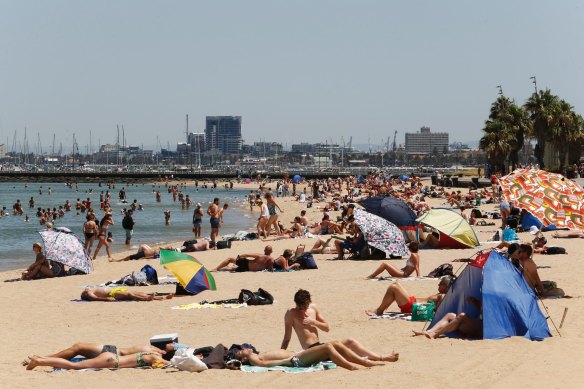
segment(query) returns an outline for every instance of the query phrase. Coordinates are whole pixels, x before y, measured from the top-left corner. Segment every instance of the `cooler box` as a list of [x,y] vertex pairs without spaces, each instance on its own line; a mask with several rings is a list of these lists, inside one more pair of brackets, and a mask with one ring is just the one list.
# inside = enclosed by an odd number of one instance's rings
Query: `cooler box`
[[162,334],[153,336],[150,340],[150,344],[162,350],[164,350],[167,344],[175,342],[179,343],[178,342],[178,334],[174,333],[169,333],[171,334]]

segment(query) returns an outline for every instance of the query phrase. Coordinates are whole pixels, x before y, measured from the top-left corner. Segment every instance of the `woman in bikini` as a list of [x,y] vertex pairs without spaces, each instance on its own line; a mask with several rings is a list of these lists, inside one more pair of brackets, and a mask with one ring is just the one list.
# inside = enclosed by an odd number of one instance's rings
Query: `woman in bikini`
[[86,221],[83,226],[83,230],[85,238],[85,248],[88,253],[90,253],[97,234],[99,228],[95,222],[92,214],[88,213],[86,217]]
[[278,205],[275,201],[272,193],[268,192],[265,196],[267,208],[268,208],[269,217],[265,229],[268,236],[271,232],[271,226],[273,226],[278,236],[282,234],[279,226],[277,222],[278,220],[278,212],[276,211],[276,207],[280,213],[283,213],[282,209]]
[[[316,346],[296,353],[292,351],[284,350],[254,354],[251,349],[244,349],[236,353],[235,358],[252,365],[266,367],[279,366],[298,367],[296,368],[309,367],[320,362],[330,360],[340,367],[350,370],[359,370],[360,366],[369,367],[384,365],[384,362],[374,361],[362,358],[339,341],[335,341]],[[385,358],[384,361],[394,362],[399,359],[399,354],[394,353]]]
[[410,257],[408,259],[404,268],[399,269],[392,265],[386,262],[384,262],[370,275],[365,278],[371,279],[376,277],[383,272],[386,271],[388,272],[390,276],[400,278],[405,278],[410,276],[415,270],[416,276],[420,276],[419,261],[419,256],[418,252],[419,248],[419,243],[416,241],[408,243],[408,247],[411,253]]
[[105,246],[107,254],[109,259],[111,259],[110,249],[109,251],[110,246],[107,240],[107,234],[109,225],[115,225],[111,214],[107,213],[100,222],[99,227],[99,232],[98,236],[99,242],[97,246],[93,256],[93,260],[95,260],[102,246]]
[[45,357],[37,355],[32,356],[27,359],[23,363],[27,370],[32,370],[39,366],[48,366],[56,368],[77,370],[91,368],[111,368],[115,369],[124,368],[132,368],[150,366],[156,368],[160,368],[168,365],[168,362],[163,359],[160,353],[152,352],[140,352],[128,355],[120,355],[110,352],[104,352],[93,358],[84,360],[77,362],[73,362],[64,358],[54,357]]

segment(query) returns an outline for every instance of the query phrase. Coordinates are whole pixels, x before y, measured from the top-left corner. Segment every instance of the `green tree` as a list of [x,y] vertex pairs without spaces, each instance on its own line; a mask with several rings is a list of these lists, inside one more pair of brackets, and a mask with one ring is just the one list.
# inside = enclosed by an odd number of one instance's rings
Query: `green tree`
[[558,113],[557,108],[559,101],[558,96],[553,95],[549,89],[544,90],[546,91],[541,90],[532,94],[524,104],[524,108],[529,114],[531,121],[531,131],[530,135],[534,137],[537,141],[534,151],[535,156],[540,168],[544,168],[545,143],[550,140],[551,135],[550,133],[552,128],[556,123],[555,115]]
[[553,125],[550,127],[549,140],[558,152],[559,158],[559,169],[562,174],[566,175],[566,169],[569,159],[570,144],[580,142],[583,136],[582,125],[582,117],[576,113],[571,105],[564,100],[559,100],[553,111]]
[[484,134],[479,143],[479,148],[487,153],[487,160],[492,169],[491,173],[496,172],[506,173],[505,163],[511,151],[514,140],[514,134],[503,121],[497,120],[487,120],[483,130]]

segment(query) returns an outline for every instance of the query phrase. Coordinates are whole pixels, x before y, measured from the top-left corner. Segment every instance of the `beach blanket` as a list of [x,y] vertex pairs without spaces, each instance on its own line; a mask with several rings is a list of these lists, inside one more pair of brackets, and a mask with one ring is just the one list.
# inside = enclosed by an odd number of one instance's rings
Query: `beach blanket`
[[204,303],[205,304],[197,303],[192,303],[190,304],[185,304],[172,307],[171,309],[180,310],[203,309],[208,309],[229,308],[236,309],[238,308],[247,307],[246,303],[239,304],[239,303],[218,304],[214,304]]
[[245,365],[241,366],[241,371],[252,373],[262,373],[270,371],[279,371],[287,373],[305,373],[321,371],[328,370],[336,368],[336,364],[329,362],[321,362],[316,364],[309,367],[285,367],[281,366],[267,367],[261,367],[257,366]]
[[379,319],[398,320],[402,320],[411,321],[412,319],[412,315],[411,313],[391,312],[384,312],[383,315],[369,314],[368,313],[369,319]]
[[430,280],[436,280],[439,278],[435,278],[423,276],[414,276],[399,278],[401,277],[387,277],[381,276],[372,279],[370,280],[377,281],[409,281]]

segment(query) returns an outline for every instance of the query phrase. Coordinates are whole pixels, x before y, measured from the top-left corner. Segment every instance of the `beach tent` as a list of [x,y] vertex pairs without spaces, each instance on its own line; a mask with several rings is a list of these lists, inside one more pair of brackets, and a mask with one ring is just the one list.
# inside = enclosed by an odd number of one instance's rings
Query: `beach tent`
[[536,297],[533,291],[526,282],[524,277],[512,263],[494,250],[478,255],[474,260],[470,262],[451,286],[439,307],[429,328],[430,329],[442,318],[448,313],[464,313],[472,317],[479,317],[479,309],[466,300],[471,296],[482,302],[483,332],[483,339],[500,339],[515,336],[522,336],[531,340],[541,340],[551,336],[546,319],[539,309]]
[[434,208],[422,215],[417,221],[435,229],[440,232],[438,248],[446,248],[459,249],[475,247],[479,245],[479,241],[471,225],[457,212],[450,209]]

